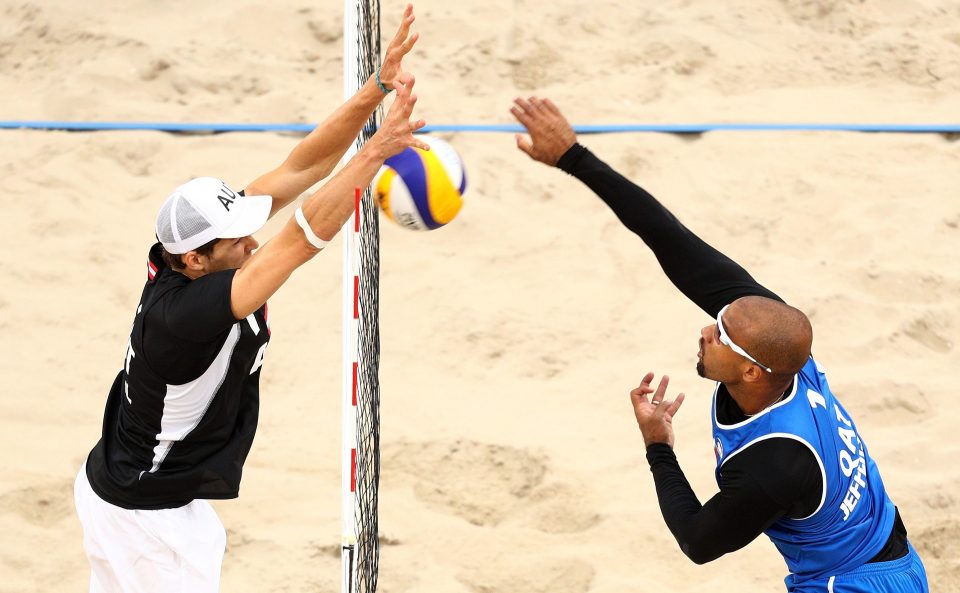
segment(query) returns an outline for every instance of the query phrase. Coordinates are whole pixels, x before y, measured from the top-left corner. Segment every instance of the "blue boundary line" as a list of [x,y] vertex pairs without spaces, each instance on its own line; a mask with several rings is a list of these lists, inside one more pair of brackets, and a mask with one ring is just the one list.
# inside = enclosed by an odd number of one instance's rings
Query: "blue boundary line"
[[[893,124],[793,123],[704,123],[700,124],[635,124],[585,125],[573,126],[578,134],[645,132],[682,134],[698,134],[715,131],[826,131],[892,133],[960,133],[960,124]],[[0,129],[17,129],[79,131],[158,131],[176,133],[280,132],[310,132],[317,124],[269,124],[205,123],[38,121],[0,121]],[[491,125],[428,125],[422,129],[422,133],[463,132],[524,132],[523,128],[515,124],[495,124]]]

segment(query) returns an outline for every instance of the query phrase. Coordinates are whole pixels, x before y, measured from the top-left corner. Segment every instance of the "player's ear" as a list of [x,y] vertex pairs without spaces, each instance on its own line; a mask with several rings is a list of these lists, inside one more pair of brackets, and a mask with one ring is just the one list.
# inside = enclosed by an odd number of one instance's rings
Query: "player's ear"
[[182,260],[186,269],[193,272],[203,272],[205,267],[204,257],[195,250],[192,250],[182,255]]
[[742,372],[742,377],[745,382],[755,382],[763,379],[766,372],[756,364],[750,363],[745,366]]

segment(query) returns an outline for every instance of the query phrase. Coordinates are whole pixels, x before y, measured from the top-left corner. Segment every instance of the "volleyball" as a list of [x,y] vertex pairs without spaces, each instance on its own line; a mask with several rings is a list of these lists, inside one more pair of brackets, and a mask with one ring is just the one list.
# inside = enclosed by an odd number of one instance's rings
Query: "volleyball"
[[466,188],[466,175],[461,158],[451,145],[435,137],[421,136],[422,140],[430,146],[430,150],[426,151],[416,148],[408,148],[396,155],[387,159],[372,182],[373,193],[379,207],[389,219],[405,228],[422,231],[440,228],[454,219],[463,206],[462,196]]

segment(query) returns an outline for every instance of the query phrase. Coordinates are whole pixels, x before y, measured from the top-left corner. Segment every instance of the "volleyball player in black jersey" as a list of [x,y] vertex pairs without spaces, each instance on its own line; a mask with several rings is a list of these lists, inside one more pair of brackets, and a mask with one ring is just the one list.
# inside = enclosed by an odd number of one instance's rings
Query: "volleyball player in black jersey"
[[[283,164],[253,180],[244,191],[235,192],[217,178],[196,178],[174,190],[159,211],[156,229],[158,241],[148,252],[147,279],[134,318],[123,364],[109,391],[100,439],[77,476],[74,499],[84,532],[84,548],[91,565],[90,592],[214,593],[218,590],[226,533],[208,500],[238,497],[243,466],[258,427],[259,379],[271,333],[265,304],[297,268],[314,257],[353,214],[355,189],[369,184],[385,159],[411,146],[430,148],[412,134],[426,122],[412,121],[414,77],[401,69],[401,61],[414,45],[418,35],[408,33],[414,17],[408,5],[397,34],[388,46],[381,71],[295,147]],[[331,172],[389,91],[396,90],[396,98],[377,132],[351,160],[317,192],[306,198],[284,227],[260,249],[252,236],[269,218]]]
[[654,389],[650,372],[630,395],[642,434],[663,517],[684,553],[696,563],[708,562],[742,547],[765,532],[782,553],[791,573],[785,580],[789,591],[874,592],[904,593],[928,591],[922,563],[907,540],[907,533],[898,511],[887,496],[878,471],[850,418],[830,391],[824,373],[811,356],[812,329],[806,316],[754,280],[743,268],[696,236],[646,191],[623,177],[578,143],[574,130],[551,100],[516,99],[511,111],[531,137],[516,136],[518,148],[536,161],[559,168],[583,182],[611,208],[625,226],[638,235],[653,252],[666,275],[680,291],[715,320],[701,330],[697,374],[716,381],[713,421],[719,493],[702,505],[687,482],[673,452],[672,419],[684,399],[666,400],[667,377]]

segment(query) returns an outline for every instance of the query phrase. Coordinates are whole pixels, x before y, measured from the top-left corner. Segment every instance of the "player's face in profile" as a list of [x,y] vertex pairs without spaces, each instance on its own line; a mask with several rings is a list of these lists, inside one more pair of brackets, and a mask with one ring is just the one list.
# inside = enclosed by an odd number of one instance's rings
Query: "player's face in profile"
[[721,343],[719,339],[719,328],[715,322],[702,328],[699,341],[698,360],[696,367],[697,373],[701,377],[716,381],[727,382],[733,380],[738,373],[740,357],[727,346]]
[[251,257],[253,252],[259,245],[257,241],[251,236],[241,237],[242,238],[221,239],[214,247],[210,255],[208,272],[213,272],[232,269],[238,269]]

